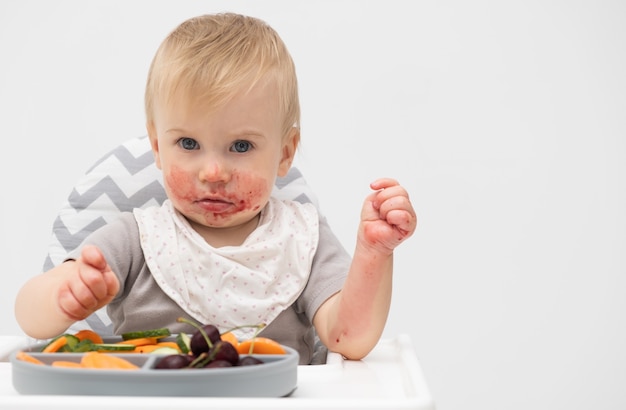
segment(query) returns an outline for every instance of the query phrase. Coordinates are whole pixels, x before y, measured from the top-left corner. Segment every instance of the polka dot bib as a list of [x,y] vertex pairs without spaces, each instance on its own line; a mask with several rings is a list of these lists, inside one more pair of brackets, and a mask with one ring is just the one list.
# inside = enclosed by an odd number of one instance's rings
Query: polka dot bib
[[[294,303],[306,285],[319,238],[319,222],[317,212],[313,205],[271,198],[261,213],[258,227],[248,237],[241,246],[212,247],[193,229],[185,218],[174,209],[170,201],[166,200],[161,207],[133,210],[138,224],[142,249],[151,274],[161,289],[187,313],[203,324],[213,323],[222,331],[241,325],[269,324],[284,310]],[[254,332],[254,328],[245,328],[235,332],[239,338],[251,337]]]

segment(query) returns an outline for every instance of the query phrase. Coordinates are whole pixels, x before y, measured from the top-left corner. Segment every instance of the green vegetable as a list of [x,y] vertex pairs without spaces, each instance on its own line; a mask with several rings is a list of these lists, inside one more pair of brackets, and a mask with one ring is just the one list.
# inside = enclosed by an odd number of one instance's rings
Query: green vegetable
[[123,344],[117,343],[109,344],[106,343],[102,344],[93,344],[92,351],[109,352],[120,351],[130,351],[134,350],[137,346],[130,344]]
[[191,338],[188,334],[184,333],[179,333],[176,337],[176,342],[178,346],[183,354],[188,354],[190,351],[190,342]]
[[176,355],[181,353],[176,349],[171,347],[160,347],[156,349],[155,349],[150,352],[150,354],[169,355]]
[[123,340],[137,339],[142,338],[154,337],[157,338],[166,337],[171,335],[169,328],[157,328],[159,329],[154,329],[142,331],[139,331],[124,333],[121,336]]
[[66,340],[66,344],[64,346],[63,345],[59,351],[64,352],[74,352],[75,347],[80,343],[80,340],[75,336],[70,334],[66,334],[65,336]]
[[80,353],[85,352],[97,350],[96,346],[97,346],[94,342],[88,339],[86,339],[79,342],[79,343],[74,346],[72,352],[76,353]]

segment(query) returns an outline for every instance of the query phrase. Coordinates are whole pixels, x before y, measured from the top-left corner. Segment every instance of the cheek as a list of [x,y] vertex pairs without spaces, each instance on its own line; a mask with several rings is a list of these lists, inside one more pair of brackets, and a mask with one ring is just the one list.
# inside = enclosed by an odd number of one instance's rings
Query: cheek
[[172,167],[164,176],[166,186],[168,190],[169,196],[172,200],[179,199],[193,199],[195,194],[195,189],[193,181],[193,176],[189,173],[177,167]]
[[256,211],[265,203],[266,198],[270,195],[272,186],[269,184],[267,179],[251,173],[235,173],[232,183],[235,185],[232,187],[238,194],[238,201],[241,210],[248,209]]

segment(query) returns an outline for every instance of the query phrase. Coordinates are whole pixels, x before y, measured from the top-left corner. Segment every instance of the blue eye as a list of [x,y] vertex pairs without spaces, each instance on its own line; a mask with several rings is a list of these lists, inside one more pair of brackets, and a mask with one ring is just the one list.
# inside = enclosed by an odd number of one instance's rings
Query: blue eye
[[199,145],[197,141],[191,138],[188,137],[184,137],[178,140],[178,144],[182,149],[187,150],[194,150],[199,149]]
[[237,140],[239,141],[234,142],[231,148],[231,150],[236,152],[243,153],[249,151],[251,148],[251,143],[247,141],[241,140]]

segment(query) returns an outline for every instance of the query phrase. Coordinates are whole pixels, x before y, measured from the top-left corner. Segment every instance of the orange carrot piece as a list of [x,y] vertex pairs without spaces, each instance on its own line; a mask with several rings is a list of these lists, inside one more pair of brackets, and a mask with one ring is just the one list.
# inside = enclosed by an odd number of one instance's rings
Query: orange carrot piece
[[84,368],[101,369],[133,370],[140,368],[138,366],[125,359],[109,354],[94,352],[86,352],[81,359],[81,364]]
[[157,343],[157,338],[155,337],[148,337],[144,338],[141,338],[125,340],[117,343],[115,344],[121,344],[139,346],[149,345],[153,345]]
[[286,354],[285,349],[277,342],[271,339],[263,337],[257,337],[255,338],[246,340],[239,343],[236,347],[239,354],[250,354],[254,353],[259,354]]
[[236,349],[239,344],[239,342],[238,340],[233,332],[228,332],[221,334],[221,340],[226,341],[232,344]]
[[50,342],[42,351],[42,353],[53,353],[58,351],[64,346],[67,344],[67,338],[63,335]]
[[45,365],[43,362],[31,355],[26,353],[23,351],[18,351],[16,354],[16,358],[23,361],[34,364],[41,365]]
[[83,368],[83,367],[80,363],[69,361],[60,360],[56,361],[52,361],[51,366],[55,367],[70,368]]
[[97,344],[101,344],[103,343],[103,339],[102,338],[99,334],[94,331],[90,329],[83,329],[73,334],[80,340],[78,341],[88,340],[92,341],[92,342]]
[[159,342],[155,344],[151,345],[144,345],[138,346],[131,352],[136,353],[149,353],[157,349],[164,347],[168,347],[173,348],[180,352],[180,348],[177,344],[176,342],[169,342],[163,341],[165,342]]

